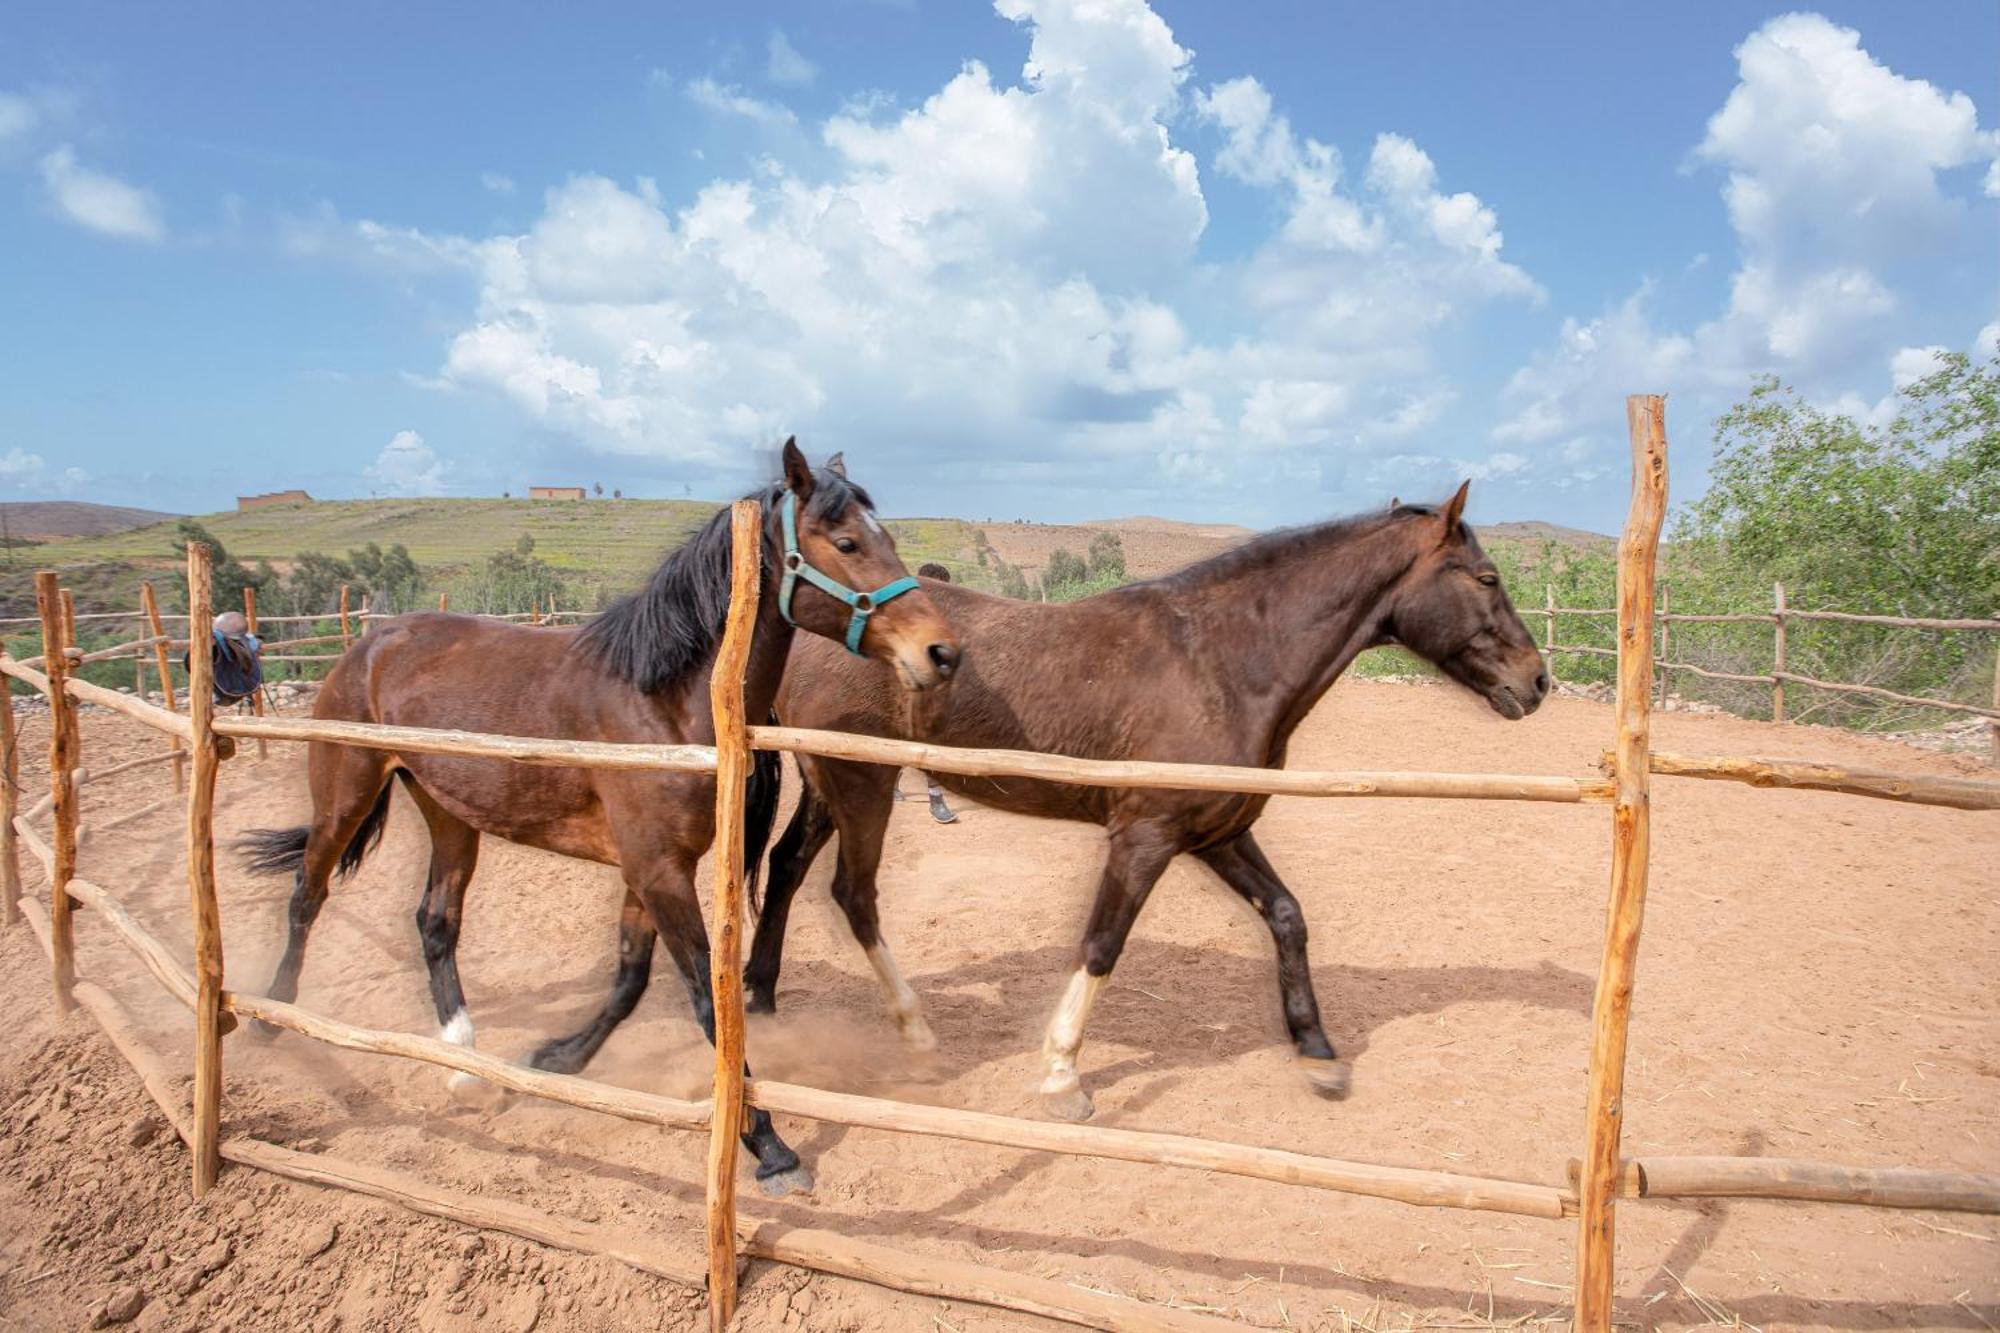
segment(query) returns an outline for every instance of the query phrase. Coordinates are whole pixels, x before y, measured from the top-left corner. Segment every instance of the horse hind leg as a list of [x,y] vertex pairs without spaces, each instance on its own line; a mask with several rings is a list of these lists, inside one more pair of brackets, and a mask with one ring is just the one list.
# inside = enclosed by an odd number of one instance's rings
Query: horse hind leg
[[[475,1035],[458,970],[456,956],[466,892],[477,865],[479,842],[478,830],[443,809],[417,782],[406,782],[427,823],[432,847],[426,887],[415,916],[442,1040],[469,1048],[475,1046]],[[476,1076],[456,1070],[448,1078],[448,1088],[456,1096],[471,1096],[486,1085]]]
[[[315,774],[315,814],[308,829],[288,909],[288,939],[266,994],[287,1004],[296,999],[303,961],[311,930],[325,902],[334,873],[352,870],[369,848],[386,820],[389,800],[388,773],[377,755],[369,751],[363,760],[337,759],[323,781]],[[254,1029],[265,1035],[275,1035],[276,1029],[258,1019]]]
[[568,1036],[549,1040],[534,1053],[529,1062],[535,1068],[571,1075],[582,1070],[618,1026],[633,1012],[648,987],[657,929],[636,895],[628,891],[620,914],[617,971],[612,991],[603,1009],[584,1028]]

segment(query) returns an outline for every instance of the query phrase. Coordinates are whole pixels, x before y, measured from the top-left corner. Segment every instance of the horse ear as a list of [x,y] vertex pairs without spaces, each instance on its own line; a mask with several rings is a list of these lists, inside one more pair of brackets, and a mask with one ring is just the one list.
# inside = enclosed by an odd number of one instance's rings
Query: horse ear
[[1444,528],[1447,540],[1451,540],[1456,538],[1469,492],[1470,478],[1467,478],[1443,508]]
[[847,473],[844,462],[844,452],[838,452],[827,459],[825,465],[826,469],[843,479],[847,479]]
[[810,497],[814,487],[812,469],[797,445],[795,437],[788,437],[782,452],[785,484],[800,501]]

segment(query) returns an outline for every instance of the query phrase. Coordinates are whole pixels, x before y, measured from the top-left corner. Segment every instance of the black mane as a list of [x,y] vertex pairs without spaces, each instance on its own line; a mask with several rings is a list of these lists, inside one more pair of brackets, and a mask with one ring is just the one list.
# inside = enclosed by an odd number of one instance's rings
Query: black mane
[[[666,558],[642,590],[617,600],[585,628],[576,644],[619,678],[648,693],[670,688],[713,659],[725,627],[730,599],[732,549],[729,506],[724,506],[690,539]],[[836,521],[852,502],[873,508],[867,492],[828,469],[816,471],[812,496],[804,508],[807,515]],[[785,494],[782,485],[774,484],[742,498],[758,499],[766,516]]]

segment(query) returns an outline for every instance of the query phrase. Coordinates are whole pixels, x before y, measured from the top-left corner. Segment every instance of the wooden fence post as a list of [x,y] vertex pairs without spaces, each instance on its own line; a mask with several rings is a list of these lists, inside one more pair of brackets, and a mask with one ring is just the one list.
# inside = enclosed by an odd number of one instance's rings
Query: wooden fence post
[[342,584],[340,588],[339,608],[340,631],[342,638],[342,648],[343,654],[351,645],[350,612],[350,585]]
[[1556,655],[1554,651],[1555,637],[1556,602],[1552,584],[1545,584],[1545,656],[1551,689],[1556,681]]
[[1772,703],[1772,721],[1781,723],[1785,721],[1785,677],[1787,669],[1787,644],[1786,599],[1782,583],[1777,581],[1774,585],[1774,657]]
[[735,1311],[737,1293],[735,1179],[739,1136],[744,1118],[744,1021],[741,982],[741,944],[745,867],[743,826],[746,785],[752,762],[744,704],[744,679],[757,610],[762,540],[761,508],[755,500],[738,501],[732,511],[732,567],[731,598],[725,633],[712,670],[710,689],[717,759],[715,869],[710,955],[715,1034],[715,1061],[707,1184],[708,1289],[711,1330],[725,1329]]
[[[178,711],[168,645],[163,641],[157,641],[154,645],[164,707],[170,711]],[[142,604],[149,633],[158,640],[164,640],[164,629],[155,593],[149,580],[141,583]],[[186,775],[181,743],[178,737],[169,737],[169,744],[176,756],[172,762],[176,794],[184,791]],[[191,628],[190,645],[196,640]]]
[[[257,634],[258,628],[255,585],[246,585],[243,590],[244,610],[248,632],[253,636]],[[259,717],[265,716],[265,708],[262,686],[252,691],[251,701],[254,714]],[[268,757],[268,743],[260,738],[258,742],[258,757],[260,761]]]
[[0,925],[11,926],[19,916],[18,902],[21,890],[17,833],[13,823],[18,810],[19,771],[16,722],[12,700],[12,678],[0,678]]
[[1662,582],[1658,588],[1658,677],[1658,706],[1661,711],[1667,710],[1669,689],[1667,661],[1670,655],[1670,624],[1667,618],[1670,611],[1670,588]]
[[448,592],[440,592],[438,602],[438,611],[443,612],[448,611]]
[[1632,496],[1620,548],[1618,587],[1618,660],[1611,889],[1604,949],[1593,1008],[1586,1127],[1579,1193],[1579,1235],[1574,1326],[1581,1333],[1610,1333],[1614,1293],[1615,1219],[1628,1030],[1648,872],[1649,838],[1649,769],[1654,569],[1666,498],[1667,478],[1663,396],[1628,397],[1628,418],[1633,459]]
[[73,771],[77,762],[75,705],[65,690],[69,671],[67,626],[74,618],[66,615],[56,572],[45,570],[36,572],[36,601],[42,624],[44,670],[50,685],[49,771],[53,802],[52,865],[50,908],[52,978],[58,1013],[67,1014],[74,1005],[72,991],[75,979],[73,926],[68,884],[75,871],[78,814]]
[[73,648],[77,646],[76,614],[73,590],[63,589],[60,594],[63,622],[64,644]]
[[[185,842],[193,927],[196,982],[193,1107],[192,1180],[194,1196],[201,1197],[215,1183],[219,1169],[223,956],[214,864],[213,811],[219,759],[213,720],[212,662],[208,651],[192,651],[189,656],[189,713],[192,724],[192,779],[189,791]],[[191,639],[212,625],[211,556],[207,545],[190,542],[187,554]]]

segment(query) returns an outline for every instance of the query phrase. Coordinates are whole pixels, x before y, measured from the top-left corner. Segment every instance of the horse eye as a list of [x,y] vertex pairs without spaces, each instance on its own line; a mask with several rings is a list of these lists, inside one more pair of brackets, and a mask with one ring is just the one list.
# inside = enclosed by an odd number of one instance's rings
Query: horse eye
[[1500,581],[1499,576],[1495,573],[1488,572],[1478,575],[1478,581],[1483,585],[1489,587],[1497,587]]
[[858,551],[858,544],[851,538],[842,537],[837,539],[834,544],[839,551],[844,554],[852,554]]

